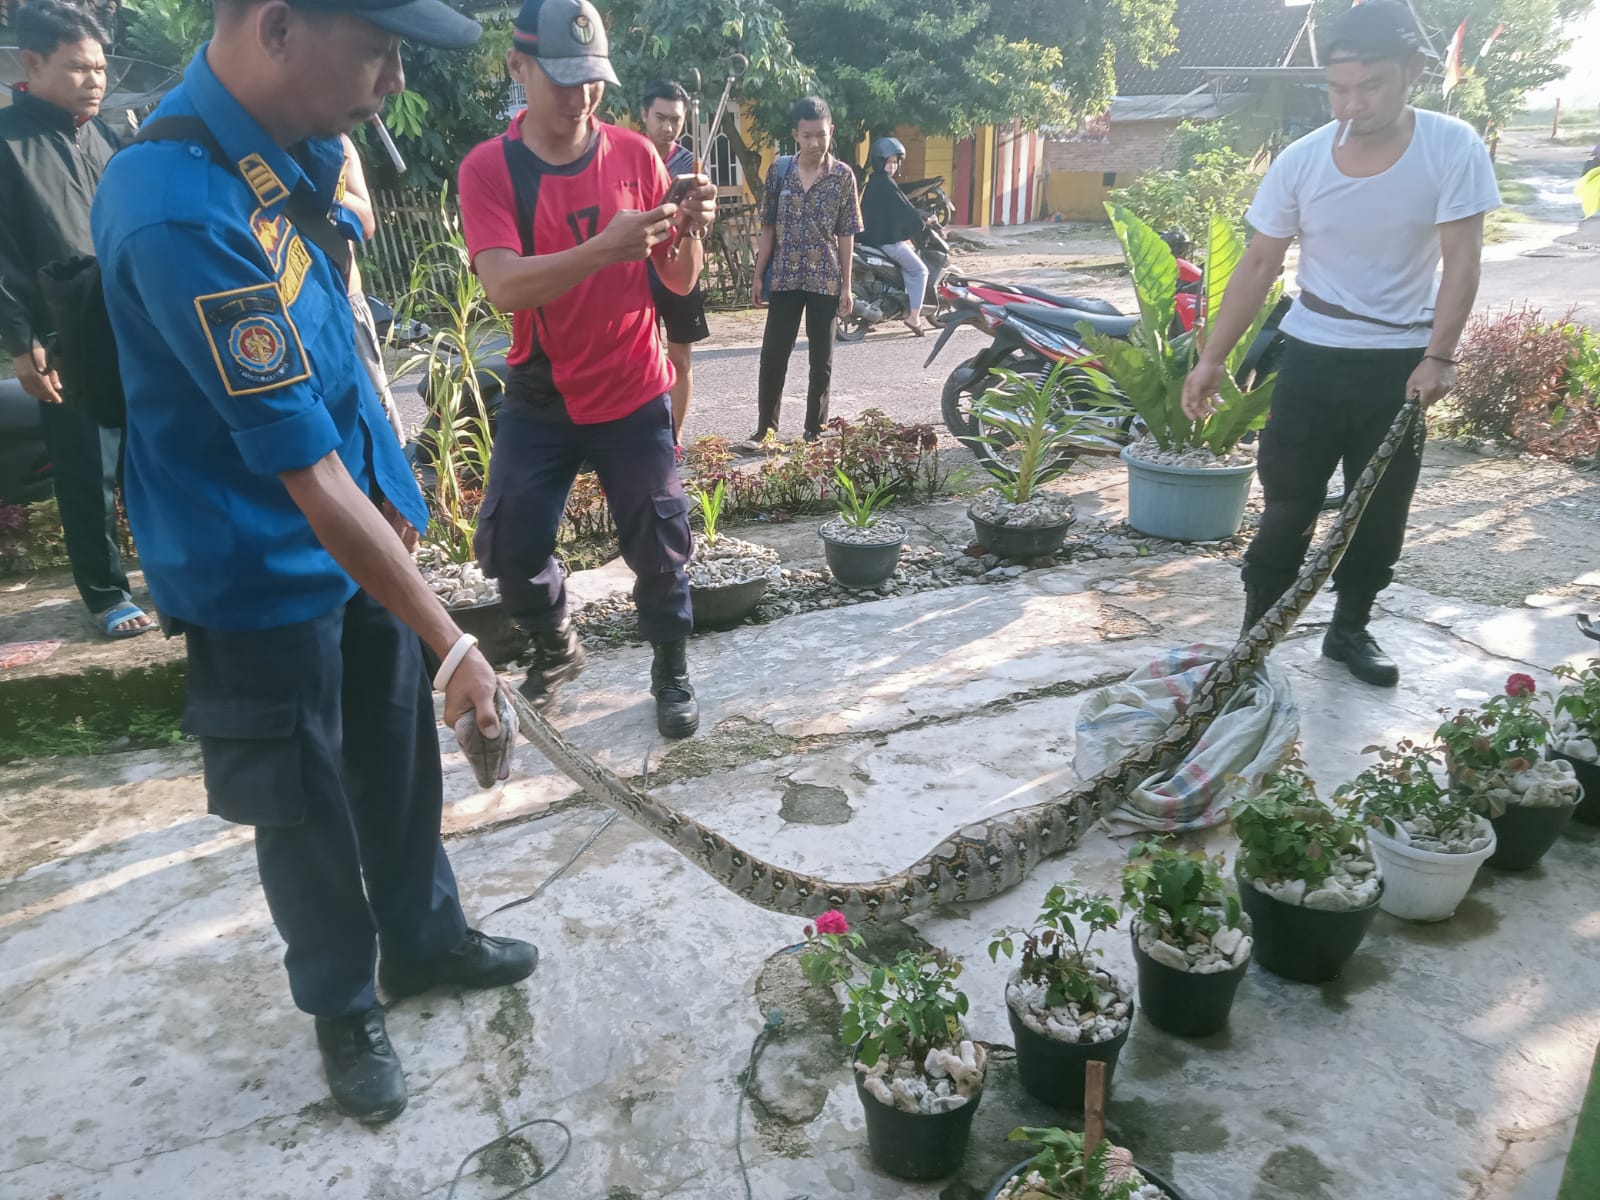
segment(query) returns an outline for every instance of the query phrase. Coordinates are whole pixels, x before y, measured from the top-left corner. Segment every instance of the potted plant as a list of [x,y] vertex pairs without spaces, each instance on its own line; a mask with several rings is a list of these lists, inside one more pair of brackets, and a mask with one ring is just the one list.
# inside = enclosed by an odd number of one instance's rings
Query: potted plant
[[1469,802],[1455,796],[1437,777],[1437,750],[1406,740],[1393,749],[1373,747],[1381,760],[1336,791],[1335,799],[1360,810],[1369,827],[1366,834],[1385,883],[1379,905],[1394,916],[1417,921],[1447,920],[1468,891],[1480,864],[1494,852],[1495,834],[1487,819],[1476,813]]
[[463,631],[475,635],[483,654],[498,667],[512,660],[527,646],[527,637],[504,611],[496,581],[485,578],[477,566],[474,543],[479,511],[487,486],[494,432],[483,384],[494,376],[485,361],[510,333],[510,319],[493,308],[470,265],[463,236],[457,229],[450,237],[425,248],[414,265],[410,289],[398,311],[403,315],[427,313],[431,322],[430,337],[395,370],[396,381],[420,371],[425,377],[422,391],[429,405],[429,419],[416,434],[414,456],[418,462],[431,517],[418,556],[421,570]]
[[1133,987],[1093,961],[1103,952],[1092,944],[1095,936],[1114,927],[1119,913],[1111,898],[1058,884],[1047,891],[1038,919],[1031,928],[998,931],[988,948],[991,960],[1018,955],[1018,967],[1006,985],[1007,1014],[1012,1030],[1023,1087],[1035,1097],[1060,1107],[1081,1109],[1085,1092],[1086,1064],[1094,1059],[1105,1063],[1107,1088],[1132,1024]]
[[1526,869],[1536,864],[1555,842],[1576,807],[1581,789],[1571,761],[1545,757],[1551,724],[1536,702],[1536,682],[1524,673],[1509,675],[1502,693],[1475,708],[1458,710],[1440,725],[1435,734],[1444,749],[1447,772],[1454,791],[1490,820],[1495,832],[1496,848],[1487,864],[1506,869]]
[[1234,865],[1242,906],[1252,920],[1255,960],[1269,971],[1294,981],[1319,982],[1334,978],[1360,945],[1375,916],[1383,884],[1362,835],[1362,825],[1353,815],[1324,806],[1298,758],[1293,758],[1276,772],[1264,778],[1258,791],[1237,801],[1230,815],[1241,846]]
[[1225,1028],[1237,986],[1247,970],[1252,947],[1249,918],[1243,914],[1238,897],[1226,889],[1218,871],[1223,859],[1147,841],[1134,845],[1123,873],[1123,905],[1133,913],[1130,929],[1137,966],[1139,999],[1147,1018],[1163,1030],[1185,1036],[1206,1036]]
[[974,438],[983,451],[978,460],[994,479],[993,486],[979,494],[968,509],[978,543],[1001,558],[1030,559],[1055,553],[1076,517],[1069,497],[1041,491],[1043,485],[1067,473],[1080,450],[1106,448],[1106,430],[1121,410],[1119,403],[1106,398],[1104,389],[1086,385],[1093,372],[1084,360],[1060,360],[1041,381],[998,367],[993,370],[1003,383],[985,393],[973,407],[976,425],[990,431]]
[[1227,358],[1218,412],[1194,422],[1181,411],[1182,385],[1197,360],[1202,329],[1218,314],[1225,288],[1243,252],[1242,240],[1223,215],[1212,214],[1198,321],[1192,331],[1174,332],[1178,275],[1174,253],[1154,230],[1123,206],[1106,205],[1137,294],[1140,321],[1125,341],[1086,330],[1085,339],[1104,371],[1136,413],[1146,436],[1122,449],[1129,480],[1129,524],[1145,534],[1180,541],[1201,541],[1233,536],[1240,527],[1254,469],[1254,461],[1238,448],[1243,435],[1264,425],[1276,376],[1253,381],[1246,391],[1235,381],[1248,351],[1278,304],[1281,287],[1275,283],[1250,329]]
[[710,493],[700,488],[689,493],[700,511],[702,530],[694,536],[692,553],[686,571],[690,585],[692,610],[695,628],[718,628],[734,625],[747,618],[761,600],[769,583],[782,577],[779,556],[773,549],[721,534],[719,525],[726,494],[725,482],[719,479]]
[[862,494],[848,474],[836,465],[834,472],[837,482],[836,499],[840,513],[819,528],[829,570],[841,585],[853,588],[877,588],[895,573],[906,534],[903,524],[883,519],[882,514],[892,490],[888,484],[881,484]]
[[1600,825],[1600,661],[1592,659],[1580,669],[1562,663],[1551,672],[1566,683],[1555,697],[1549,756],[1571,762],[1582,789],[1582,798],[1574,811],[1574,820],[1591,825]]
[[1037,1155],[1009,1169],[988,1194],[986,1200],[1186,1200],[1181,1192],[1149,1170],[1135,1165],[1131,1153],[1105,1139],[1086,1154],[1084,1133],[1056,1128],[1019,1128],[1008,1134],[1008,1140],[1037,1142],[1043,1147]]
[[931,1180],[952,1174],[961,1164],[983,1087],[987,1059],[984,1049],[964,1036],[962,1022],[969,1000],[956,986],[962,964],[940,951],[903,951],[888,965],[865,964],[859,971],[856,955],[865,944],[837,911],[823,913],[809,930],[801,961],[806,978],[814,985],[842,988],[841,1039],[852,1048],[856,1088],[866,1116],[869,1152],[874,1163],[889,1174],[908,1180]]

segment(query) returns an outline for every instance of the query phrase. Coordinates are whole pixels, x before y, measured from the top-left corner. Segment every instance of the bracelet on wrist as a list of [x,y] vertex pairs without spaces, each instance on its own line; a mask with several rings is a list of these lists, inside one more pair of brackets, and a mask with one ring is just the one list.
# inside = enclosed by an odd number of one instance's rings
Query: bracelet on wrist
[[1454,366],[1459,366],[1458,360],[1456,360],[1442,355],[1434,354],[1424,354],[1424,360],[1431,360]]
[[433,680],[433,689],[437,692],[443,692],[460,663],[479,641],[474,635],[463,633],[458,638],[444,658]]

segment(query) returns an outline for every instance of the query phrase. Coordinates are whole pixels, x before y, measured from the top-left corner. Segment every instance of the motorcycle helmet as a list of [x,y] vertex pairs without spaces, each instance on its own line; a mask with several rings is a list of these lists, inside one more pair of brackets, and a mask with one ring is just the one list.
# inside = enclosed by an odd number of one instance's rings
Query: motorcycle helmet
[[1159,236],[1167,245],[1176,258],[1187,258],[1194,245],[1182,226],[1177,226],[1162,232]]
[[903,160],[906,152],[903,144],[896,138],[890,136],[880,138],[873,142],[870,151],[870,165],[877,170],[884,170],[887,159],[891,157],[898,157]]

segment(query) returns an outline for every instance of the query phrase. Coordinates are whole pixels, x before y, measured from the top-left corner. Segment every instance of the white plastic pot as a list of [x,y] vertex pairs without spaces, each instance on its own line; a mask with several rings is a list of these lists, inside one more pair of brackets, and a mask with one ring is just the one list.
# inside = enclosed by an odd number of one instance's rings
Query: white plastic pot
[[1466,853],[1444,853],[1422,850],[1391,837],[1378,828],[1370,828],[1365,832],[1381,873],[1384,884],[1378,904],[1384,911],[1403,919],[1425,922],[1443,921],[1449,918],[1466,895],[1481,864],[1494,853],[1497,845],[1493,828],[1485,819],[1477,818],[1478,833],[1489,837],[1488,845],[1477,851]]

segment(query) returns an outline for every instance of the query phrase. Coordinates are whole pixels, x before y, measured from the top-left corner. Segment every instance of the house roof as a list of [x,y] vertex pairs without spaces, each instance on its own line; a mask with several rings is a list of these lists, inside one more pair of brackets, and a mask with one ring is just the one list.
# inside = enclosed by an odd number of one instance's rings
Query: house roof
[[1175,22],[1178,30],[1178,51],[1153,67],[1117,67],[1117,96],[1186,95],[1226,68],[1255,69],[1291,65],[1312,66],[1310,36],[1300,36],[1310,20],[1311,8],[1305,5],[1287,6],[1280,0],[1178,0]]

